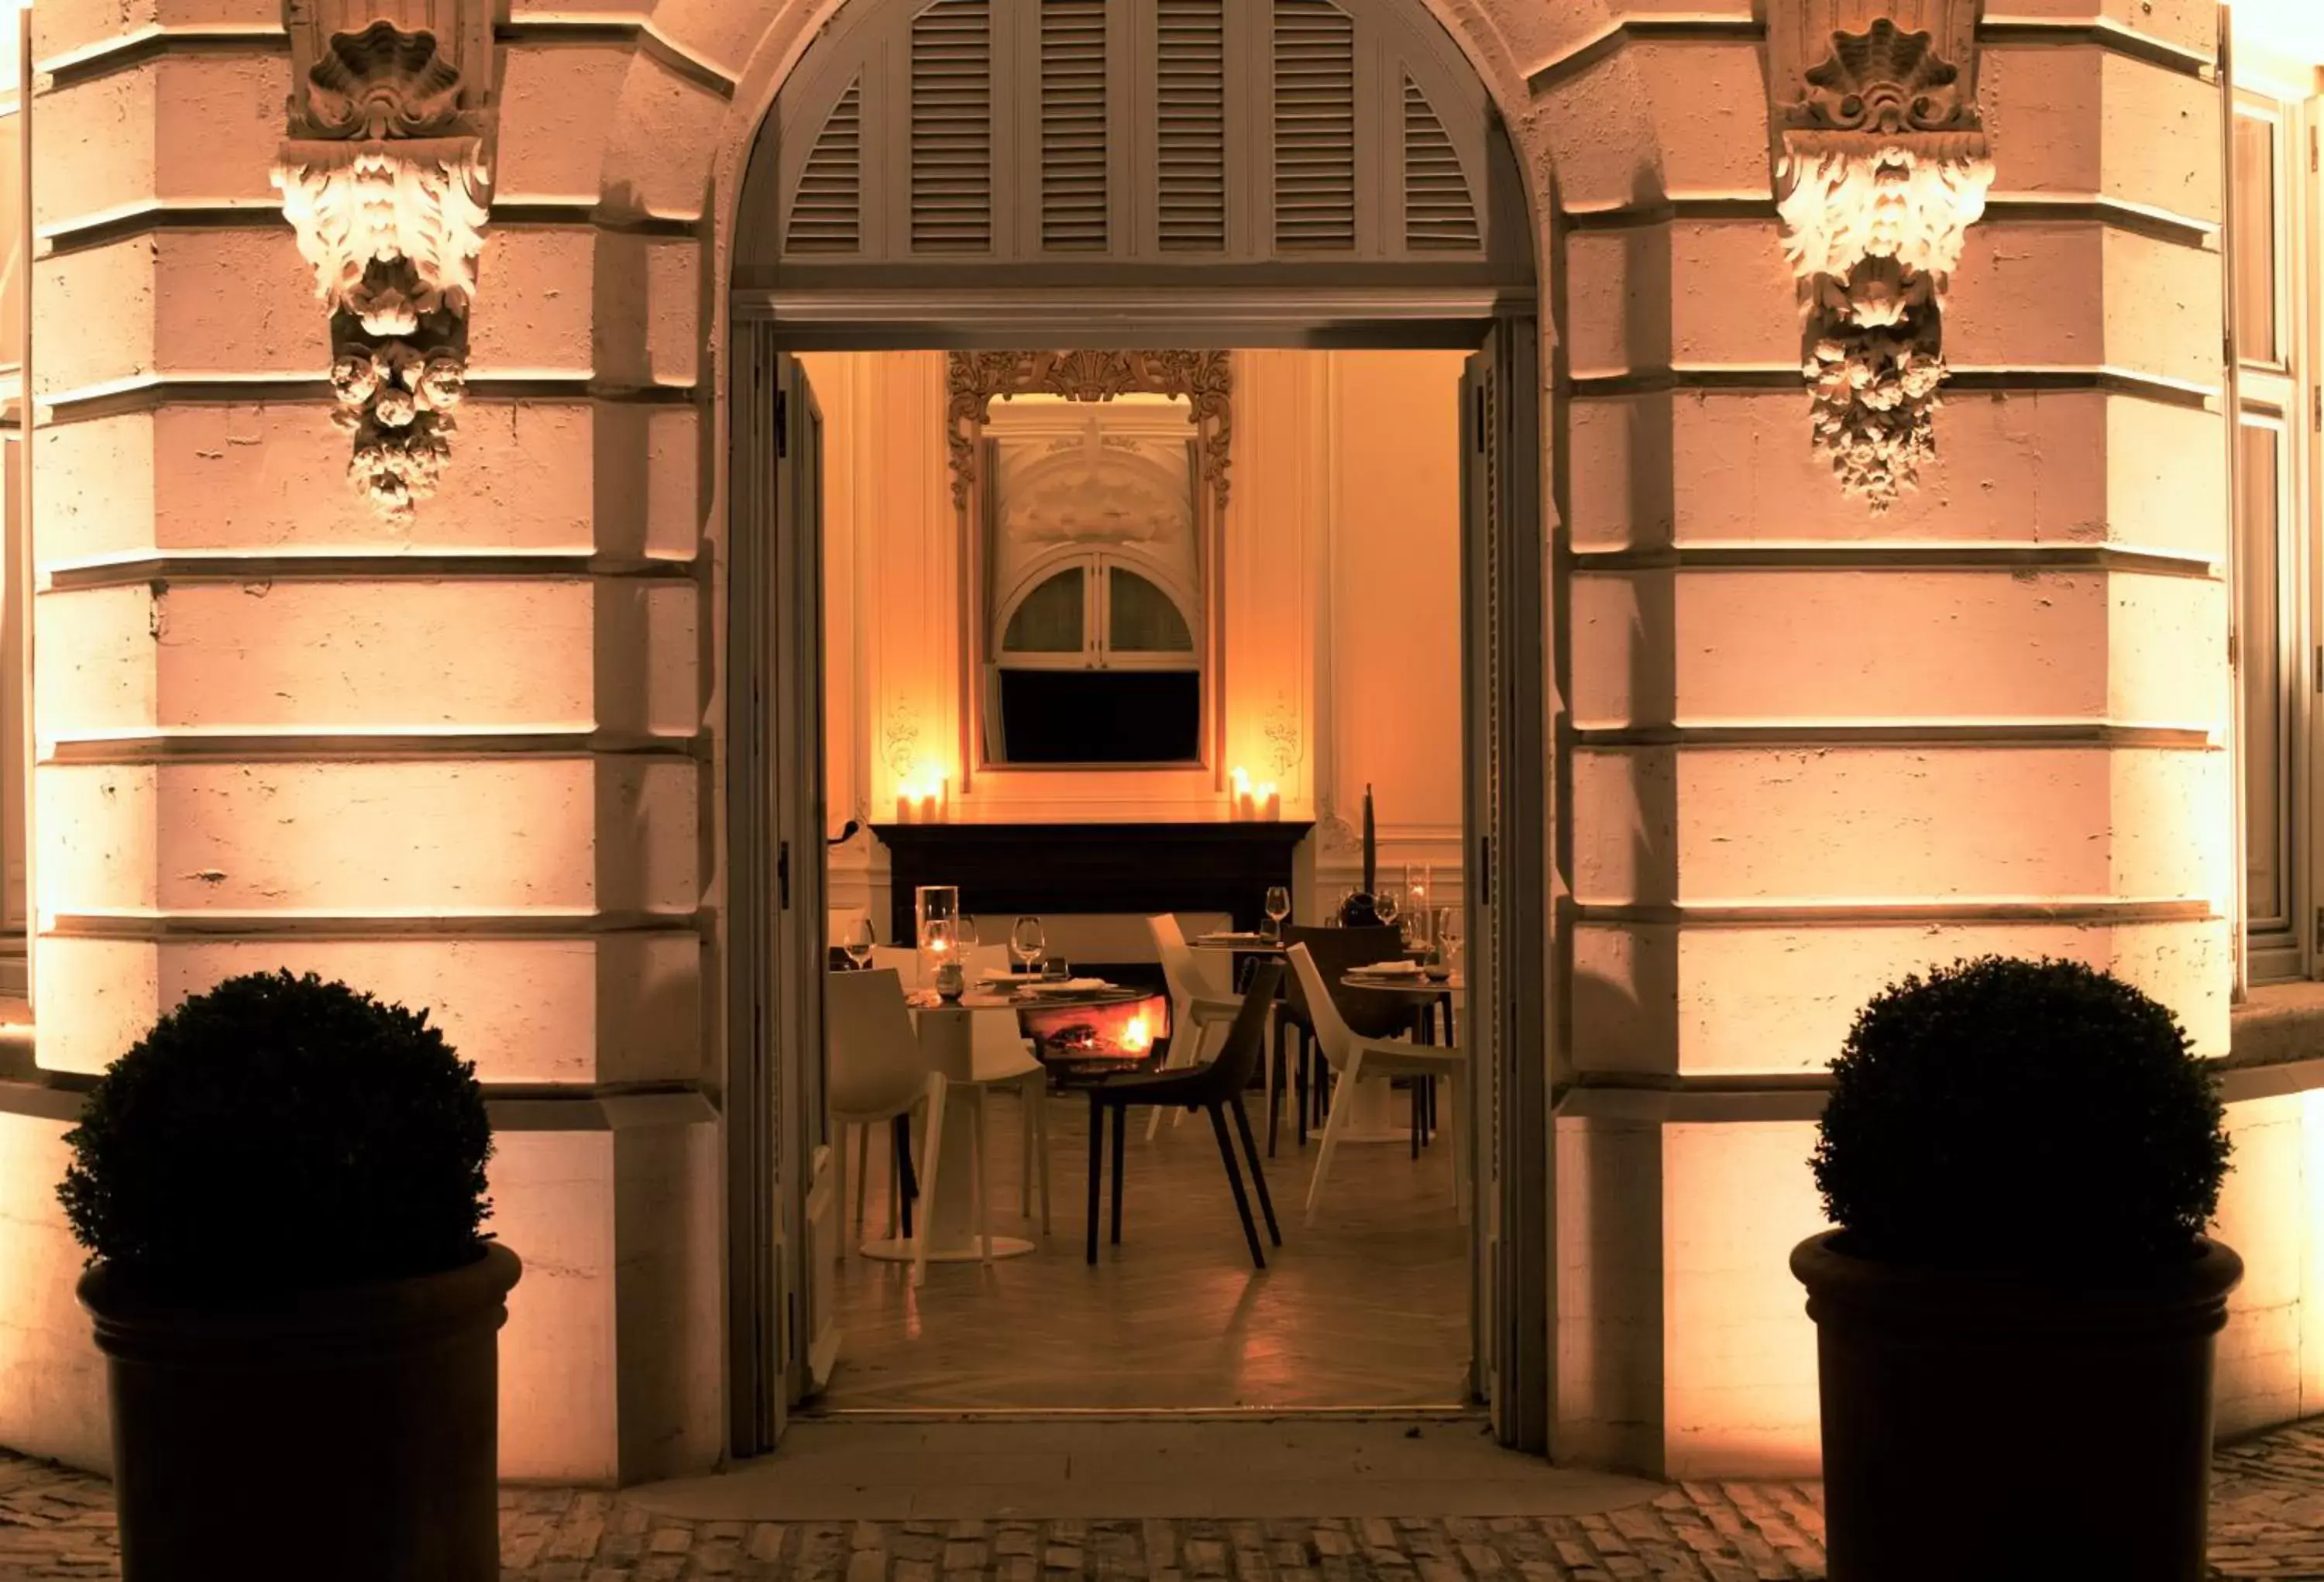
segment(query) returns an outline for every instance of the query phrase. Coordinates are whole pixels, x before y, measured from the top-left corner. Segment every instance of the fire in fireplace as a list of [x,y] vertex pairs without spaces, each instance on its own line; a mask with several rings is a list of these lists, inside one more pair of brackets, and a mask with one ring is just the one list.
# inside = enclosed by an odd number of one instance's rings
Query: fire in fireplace
[[1151,1058],[1158,1042],[1169,1036],[1170,1007],[1167,995],[1156,995],[1137,1002],[1099,1007],[1069,1005],[1023,1012],[1023,1022],[1028,1034],[1040,1042],[1047,1059],[1068,1062],[1117,1062],[1129,1066]]

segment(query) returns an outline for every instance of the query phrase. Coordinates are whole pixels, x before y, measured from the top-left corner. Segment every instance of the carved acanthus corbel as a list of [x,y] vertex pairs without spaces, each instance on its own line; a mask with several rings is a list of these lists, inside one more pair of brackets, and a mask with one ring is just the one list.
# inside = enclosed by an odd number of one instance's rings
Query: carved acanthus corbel
[[290,102],[290,136],[282,145],[272,177],[329,313],[336,419],[353,437],[350,477],[387,516],[403,516],[433,490],[448,458],[453,415],[465,389],[469,308],[475,294],[489,191],[484,118],[465,88],[462,67],[433,32],[408,32],[383,19],[352,31],[332,31],[313,14],[294,9],[293,20],[319,43]]
[[[1975,94],[1974,0],[1955,0],[1932,31],[1902,32],[1887,15],[1872,15],[1861,32],[1848,29],[1851,14],[1880,8],[1866,0],[1798,0],[1770,29],[1776,84],[1803,83],[1803,97],[1777,106],[1777,197],[1784,249],[1798,280],[1806,327],[1805,371],[1812,391],[1813,443],[1849,492],[1865,496],[1876,513],[1886,510],[1933,452],[1933,416],[1943,380],[1942,310],[1968,227],[1981,217],[1993,173]],[[1784,60],[1831,23],[1821,33],[1825,54],[1791,77]]]

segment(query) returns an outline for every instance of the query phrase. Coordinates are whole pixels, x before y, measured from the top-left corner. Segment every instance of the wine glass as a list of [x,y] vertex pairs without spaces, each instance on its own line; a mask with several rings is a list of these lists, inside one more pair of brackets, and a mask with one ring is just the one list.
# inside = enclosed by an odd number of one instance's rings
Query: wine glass
[[1017,919],[1010,938],[1010,950],[1021,973],[1030,974],[1041,964],[1047,953],[1045,933],[1040,917],[1024,914]]
[[1454,967],[1461,945],[1463,922],[1463,910],[1456,907],[1439,908],[1436,916],[1436,932],[1440,960],[1449,968]]
[[973,914],[963,912],[958,916],[955,925],[955,939],[964,958],[976,947],[979,942],[976,920]]
[[1287,888],[1281,886],[1270,886],[1265,891],[1264,910],[1269,922],[1269,937],[1279,940],[1282,937],[1283,924],[1290,914],[1291,905]]
[[858,916],[853,919],[843,932],[841,942],[842,948],[856,970],[862,970],[867,967],[873,952],[875,941],[872,922],[868,916]]

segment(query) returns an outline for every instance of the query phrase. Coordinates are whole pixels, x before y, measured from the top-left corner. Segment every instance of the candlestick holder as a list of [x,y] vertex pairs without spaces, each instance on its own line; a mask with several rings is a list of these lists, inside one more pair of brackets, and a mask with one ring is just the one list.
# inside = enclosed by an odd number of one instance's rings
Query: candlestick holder
[[959,893],[955,885],[918,886],[915,891],[916,939],[919,958],[918,988],[936,988],[941,969],[948,963],[958,967],[960,959],[958,930],[960,912]]

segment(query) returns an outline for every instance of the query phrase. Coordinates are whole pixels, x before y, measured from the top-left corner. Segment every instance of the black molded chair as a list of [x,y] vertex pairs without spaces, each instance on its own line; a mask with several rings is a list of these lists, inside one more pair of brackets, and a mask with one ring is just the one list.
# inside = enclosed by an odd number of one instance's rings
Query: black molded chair
[[1126,1118],[1128,1107],[1139,1105],[1207,1110],[1255,1267],[1267,1266],[1225,1117],[1231,1109],[1272,1243],[1280,1247],[1280,1233],[1242,1098],[1260,1059],[1265,1026],[1284,967],[1280,962],[1268,961],[1257,967],[1218,1056],[1202,1066],[1112,1077],[1091,1090],[1086,1260],[1096,1263],[1104,1137],[1110,1111],[1112,1153],[1111,1244],[1121,1241]]

